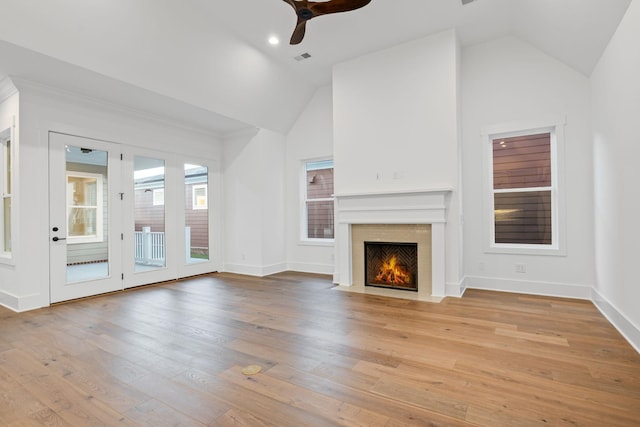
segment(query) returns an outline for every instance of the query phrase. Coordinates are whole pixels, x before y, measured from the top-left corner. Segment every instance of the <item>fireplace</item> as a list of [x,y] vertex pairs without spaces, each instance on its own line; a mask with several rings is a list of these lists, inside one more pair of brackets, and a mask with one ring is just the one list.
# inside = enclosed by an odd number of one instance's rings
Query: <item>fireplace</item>
[[[336,194],[336,252],[334,280],[339,290],[417,300],[439,302],[445,295],[445,245],[446,241],[445,228],[447,217],[447,205],[451,193],[450,189],[398,190],[392,192],[350,193]],[[365,265],[364,242],[392,242],[417,244],[417,258],[419,277],[418,290],[410,291],[399,288],[368,286],[371,281],[366,278]]]
[[371,286],[411,291],[418,292],[418,243],[385,242],[379,242],[365,241],[364,246],[365,268],[365,286]]
[[425,224],[353,224],[351,228],[351,254],[354,291],[360,290],[365,293],[396,296],[400,298],[429,300],[431,296],[432,290],[432,274],[431,225]]

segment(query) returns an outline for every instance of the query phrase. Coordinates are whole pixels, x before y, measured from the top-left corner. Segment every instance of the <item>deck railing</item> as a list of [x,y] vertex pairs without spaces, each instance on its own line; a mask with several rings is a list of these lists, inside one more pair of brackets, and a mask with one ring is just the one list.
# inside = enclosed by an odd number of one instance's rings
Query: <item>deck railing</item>
[[135,260],[136,264],[155,266],[165,266],[165,232],[151,232],[149,227],[144,227],[142,232],[135,231]]

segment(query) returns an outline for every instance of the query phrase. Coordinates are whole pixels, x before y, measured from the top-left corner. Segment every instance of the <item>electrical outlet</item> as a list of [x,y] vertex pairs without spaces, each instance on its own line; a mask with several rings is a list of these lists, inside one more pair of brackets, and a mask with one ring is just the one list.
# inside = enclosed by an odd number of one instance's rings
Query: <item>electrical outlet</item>
[[485,264],[484,262],[480,262],[478,266],[478,270],[480,271],[484,271],[485,269]]
[[516,273],[525,273],[526,271],[526,266],[525,264],[521,264],[519,263],[520,264],[515,264],[515,269]]

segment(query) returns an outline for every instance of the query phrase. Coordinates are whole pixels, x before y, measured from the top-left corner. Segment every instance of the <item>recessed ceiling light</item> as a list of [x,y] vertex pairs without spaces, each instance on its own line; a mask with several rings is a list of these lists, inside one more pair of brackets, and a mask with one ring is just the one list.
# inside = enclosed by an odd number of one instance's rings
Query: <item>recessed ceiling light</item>
[[278,45],[280,42],[278,38],[279,37],[274,36],[270,36],[268,40],[269,44],[274,45]]

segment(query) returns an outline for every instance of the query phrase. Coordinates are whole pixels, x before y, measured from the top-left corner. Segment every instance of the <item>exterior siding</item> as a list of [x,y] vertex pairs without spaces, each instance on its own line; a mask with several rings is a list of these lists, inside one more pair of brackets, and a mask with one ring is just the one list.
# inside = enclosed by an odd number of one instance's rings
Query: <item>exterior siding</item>
[[310,238],[334,238],[334,201],[314,201],[314,199],[325,199],[333,197],[334,189],[334,177],[333,168],[306,171],[307,185],[307,236]]
[[[191,226],[191,244],[192,248],[208,248],[209,237],[208,228],[208,215],[209,209],[193,209],[193,185],[202,185],[202,183],[196,184],[189,184],[185,186],[185,226]],[[209,203],[210,199],[208,192],[207,195],[207,203]]]
[[[165,205],[157,206],[153,206],[153,192],[138,188],[135,192],[135,231],[142,231],[143,227],[151,227],[151,232],[161,232],[165,231]],[[202,184],[189,184],[185,186],[185,226],[191,227],[191,244],[192,248],[208,248],[208,209],[193,209],[193,185],[203,185]]]
[[161,205],[153,206],[153,191],[149,189],[139,189],[135,191],[134,199],[135,219],[135,231],[142,231],[144,227],[151,227],[151,232],[165,232],[165,206]]

